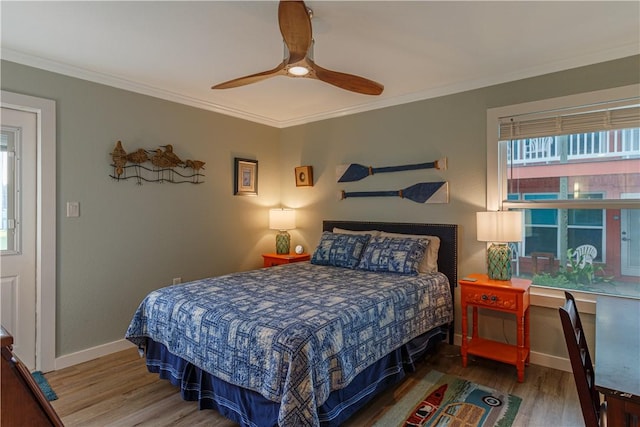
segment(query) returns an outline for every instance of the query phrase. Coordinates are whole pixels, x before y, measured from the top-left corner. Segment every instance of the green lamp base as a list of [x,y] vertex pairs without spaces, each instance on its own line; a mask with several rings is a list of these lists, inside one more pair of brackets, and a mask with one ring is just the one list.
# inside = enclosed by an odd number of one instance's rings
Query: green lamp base
[[290,254],[290,234],[286,231],[280,231],[276,236],[276,254]]
[[511,248],[506,244],[491,244],[487,251],[487,258],[488,278],[495,280],[510,280],[512,276],[511,259]]

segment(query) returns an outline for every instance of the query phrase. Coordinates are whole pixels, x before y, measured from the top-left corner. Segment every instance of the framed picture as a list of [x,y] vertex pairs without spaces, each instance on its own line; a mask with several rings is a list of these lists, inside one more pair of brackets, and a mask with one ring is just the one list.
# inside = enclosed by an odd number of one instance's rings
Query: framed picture
[[312,166],[300,166],[295,168],[296,186],[300,187],[303,186],[313,186],[313,171]]
[[249,159],[235,158],[234,160],[235,164],[234,171],[234,195],[257,195],[258,191],[258,161]]

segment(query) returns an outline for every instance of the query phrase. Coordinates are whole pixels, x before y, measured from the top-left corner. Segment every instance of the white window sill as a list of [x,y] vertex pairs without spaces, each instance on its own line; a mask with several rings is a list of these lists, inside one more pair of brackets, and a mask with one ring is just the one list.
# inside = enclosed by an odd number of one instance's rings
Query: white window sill
[[[551,308],[557,309],[565,304],[565,298],[564,290],[558,289],[554,289],[532,285],[530,288],[530,293],[531,297],[530,304],[535,306]],[[595,314],[596,306],[596,295],[591,293],[584,293],[579,291],[571,290],[571,293],[576,300],[579,312],[591,314]]]

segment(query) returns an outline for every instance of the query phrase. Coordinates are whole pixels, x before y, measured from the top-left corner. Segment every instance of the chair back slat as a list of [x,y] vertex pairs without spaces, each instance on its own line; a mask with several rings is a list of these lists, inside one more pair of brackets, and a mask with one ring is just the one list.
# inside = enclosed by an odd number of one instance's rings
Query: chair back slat
[[584,420],[586,427],[595,427],[599,426],[600,413],[600,399],[599,394],[595,387],[593,364],[590,355],[579,314],[577,310],[575,300],[570,293],[565,292],[565,296],[566,300],[564,306],[559,308],[559,312],[560,316],[570,361],[575,380]]

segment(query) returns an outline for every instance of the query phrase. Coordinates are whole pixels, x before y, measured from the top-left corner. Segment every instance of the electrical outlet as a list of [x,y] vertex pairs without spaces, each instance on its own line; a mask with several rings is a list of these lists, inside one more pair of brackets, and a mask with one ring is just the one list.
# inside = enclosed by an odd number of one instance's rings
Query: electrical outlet
[[173,278],[173,285],[180,284],[182,281],[183,280],[179,277],[175,277],[177,278]]

